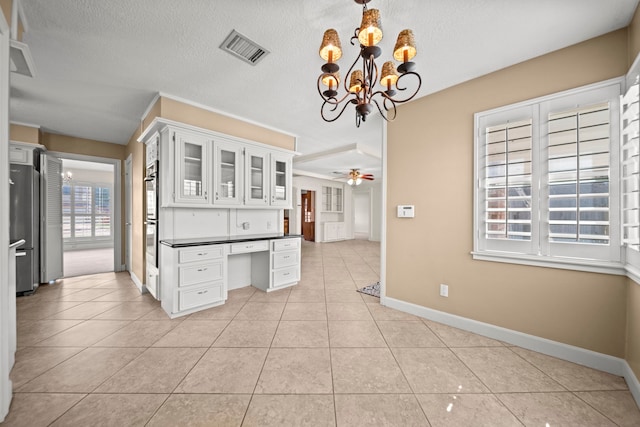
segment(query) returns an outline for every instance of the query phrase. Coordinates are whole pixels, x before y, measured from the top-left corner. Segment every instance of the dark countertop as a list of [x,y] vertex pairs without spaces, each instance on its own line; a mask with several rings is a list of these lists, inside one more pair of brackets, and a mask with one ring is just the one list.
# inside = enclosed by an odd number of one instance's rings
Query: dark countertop
[[301,238],[303,235],[290,234],[286,235],[282,234],[257,234],[255,235],[249,235],[230,237],[201,238],[179,239],[168,239],[159,241],[162,244],[174,248],[206,245],[210,245],[232,243],[245,242],[261,240],[286,239],[289,238]]

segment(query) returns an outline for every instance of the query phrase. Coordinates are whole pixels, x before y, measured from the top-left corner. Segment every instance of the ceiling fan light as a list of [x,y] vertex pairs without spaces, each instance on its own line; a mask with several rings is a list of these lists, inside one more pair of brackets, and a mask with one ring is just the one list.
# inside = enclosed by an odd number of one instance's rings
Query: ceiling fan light
[[349,92],[354,93],[359,93],[362,89],[362,85],[364,80],[363,78],[363,74],[361,70],[356,70],[351,73],[349,88]]
[[355,185],[360,185],[362,183],[362,179],[359,177],[358,177],[355,182],[357,184]]
[[375,46],[381,41],[383,36],[379,10],[377,9],[368,9],[363,12],[362,22],[359,28],[358,38],[361,45],[366,46]]
[[395,85],[397,81],[399,76],[396,70],[394,63],[392,61],[388,61],[383,64],[382,71],[382,76],[380,80],[381,85],[389,89],[394,85]]
[[339,60],[342,56],[342,52],[340,40],[337,31],[334,29],[329,29],[325,31],[322,42],[319,52],[320,57],[329,63],[335,62]]
[[397,61],[406,62],[411,60],[417,54],[414,35],[411,29],[405,29],[399,33],[394,50],[394,57]]
[[354,180],[351,178],[349,178],[347,182],[349,184],[347,185],[352,185],[354,184]]

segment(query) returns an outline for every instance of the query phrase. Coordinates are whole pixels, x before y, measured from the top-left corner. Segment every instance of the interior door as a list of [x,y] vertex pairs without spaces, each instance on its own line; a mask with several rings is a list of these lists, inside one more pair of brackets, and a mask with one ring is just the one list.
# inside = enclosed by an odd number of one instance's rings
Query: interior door
[[315,241],[315,191],[303,191],[301,198],[301,207],[302,229],[303,238],[307,241]]
[[41,249],[44,254],[41,261],[42,267],[40,281],[46,283],[63,277],[63,248],[62,215],[62,160],[50,155],[45,155],[44,157],[42,178],[43,182],[42,189],[42,217],[43,221],[42,226],[42,244]]

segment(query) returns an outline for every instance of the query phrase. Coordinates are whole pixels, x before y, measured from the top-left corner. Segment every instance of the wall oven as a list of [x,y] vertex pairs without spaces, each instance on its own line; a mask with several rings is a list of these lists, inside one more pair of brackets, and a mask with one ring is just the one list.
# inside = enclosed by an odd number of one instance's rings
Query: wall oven
[[147,167],[145,180],[146,198],[146,212],[145,216],[146,236],[146,255],[148,263],[156,267],[158,266],[158,259],[157,255],[158,249],[158,163],[154,162]]

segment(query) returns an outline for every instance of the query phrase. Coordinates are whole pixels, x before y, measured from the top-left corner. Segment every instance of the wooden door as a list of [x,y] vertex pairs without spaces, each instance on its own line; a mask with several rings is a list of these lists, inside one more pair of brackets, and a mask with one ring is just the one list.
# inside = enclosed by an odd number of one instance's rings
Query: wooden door
[[301,195],[301,204],[302,232],[304,240],[309,241],[315,241],[315,191],[308,191]]

